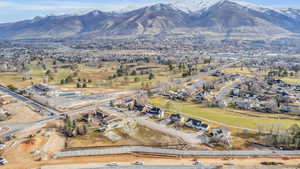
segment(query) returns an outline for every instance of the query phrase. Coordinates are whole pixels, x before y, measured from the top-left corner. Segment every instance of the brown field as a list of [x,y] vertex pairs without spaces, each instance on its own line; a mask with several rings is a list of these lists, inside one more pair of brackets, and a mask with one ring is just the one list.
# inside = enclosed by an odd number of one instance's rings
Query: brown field
[[117,142],[113,142],[108,139],[100,133],[92,130],[86,135],[84,136],[78,136],[74,138],[70,138],[68,141],[68,146],[69,148],[80,147],[84,147],[105,146],[124,146],[128,145],[137,146],[159,146],[162,144],[179,144],[184,142],[181,140],[165,134],[160,132],[154,131],[145,127],[141,126],[138,126],[135,130],[135,134],[130,136],[124,131],[121,129],[115,129],[114,132],[123,138]]
[[36,112],[35,112],[32,110],[27,106],[21,103],[15,103],[11,104],[3,106],[9,113],[12,113],[12,118],[4,122],[11,123],[26,123],[35,121],[43,119],[44,117]]

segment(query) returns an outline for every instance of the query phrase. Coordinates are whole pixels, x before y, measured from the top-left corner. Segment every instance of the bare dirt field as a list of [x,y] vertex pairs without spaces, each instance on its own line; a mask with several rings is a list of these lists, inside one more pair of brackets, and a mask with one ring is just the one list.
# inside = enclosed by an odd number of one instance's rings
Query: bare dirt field
[[63,136],[52,130],[47,130],[45,129],[38,133],[34,137],[21,138],[16,140],[9,143],[6,149],[1,156],[8,160],[8,164],[4,166],[0,166],[0,169],[26,169],[35,168],[46,162],[51,159],[51,155],[60,152],[64,146],[65,141]]
[[4,122],[9,123],[26,123],[35,121],[43,119],[44,117],[36,112],[35,112],[32,110],[27,106],[21,103],[13,103],[15,104],[11,104],[3,106],[9,113],[12,113],[12,118]]
[[44,143],[45,145],[46,139],[43,137],[34,137],[29,143],[28,141],[30,140],[22,140],[20,144],[14,146],[5,151],[2,156],[10,162],[7,165],[3,166],[0,167],[0,168],[11,169],[16,169],[18,168],[23,169],[27,169],[32,167],[36,165],[34,159],[36,158],[35,157],[31,152],[35,151],[40,148]]
[[45,134],[48,136],[48,140],[47,141],[43,146],[41,149],[45,153],[53,155],[59,152],[64,149],[65,142],[66,140],[64,136],[62,134],[55,131],[49,131],[49,132]]
[[180,144],[185,143],[179,139],[165,134],[157,131],[152,130],[148,128],[141,126],[137,126],[134,131],[131,131],[135,134],[130,134],[130,135],[125,131],[120,129],[116,129],[112,131],[123,138],[122,139],[118,141],[114,142],[108,139],[101,133],[93,131],[90,131],[87,135],[83,136],[78,136],[73,138],[69,138],[68,143],[68,147],[71,148],[83,147],[104,146],[125,146],[130,145],[135,146],[133,145],[158,146],[162,144],[168,145],[166,144]]
[[90,147],[101,146],[111,146],[130,145],[134,145],[141,144],[137,141],[135,141],[129,138],[127,137],[129,136],[122,135],[122,139],[118,141],[114,142],[113,142],[106,138],[101,134],[96,132],[90,131],[87,135],[83,136],[78,136],[73,138],[69,138],[68,141],[68,148]]

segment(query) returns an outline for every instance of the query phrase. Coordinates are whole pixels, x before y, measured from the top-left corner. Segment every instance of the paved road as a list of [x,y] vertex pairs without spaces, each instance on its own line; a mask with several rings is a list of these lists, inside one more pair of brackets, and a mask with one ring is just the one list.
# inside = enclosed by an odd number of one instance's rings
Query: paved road
[[273,151],[265,150],[267,151],[262,150],[230,151],[200,151],[186,150],[164,149],[157,148],[143,147],[122,147],[120,148],[93,149],[83,150],[69,151],[61,152],[55,155],[55,158],[73,157],[80,156],[106,155],[121,154],[138,153],[142,153],[168,155],[194,156],[266,156],[264,157],[271,156],[298,156],[300,155],[300,151]]
[[107,167],[91,168],[77,168],[80,169],[216,169],[216,167],[208,167],[192,166],[121,166],[119,167]]
[[13,97],[14,97],[23,102],[23,103],[28,105],[39,109],[42,114],[50,116],[55,116],[55,115],[57,116],[61,113],[57,111],[49,108],[29,98],[23,96],[13,91],[12,91],[5,87],[1,86],[0,87],[0,91],[1,91]]
[[59,116],[60,112],[57,111],[40,104],[37,102],[33,100],[16,93],[13,91],[12,91],[5,87],[1,86],[0,87],[0,91],[1,91],[21,101],[25,104],[39,109],[42,114],[49,116],[48,118],[44,119],[29,123],[21,123],[23,124],[15,123],[1,123],[1,126],[7,127],[10,129],[6,132],[1,134],[0,136],[4,137],[15,134],[16,133],[23,130],[27,129],[27,130],[31,129],[35,129],[35,128],[40,126],[41,127],[48,122],[59,118]]
[[240,77],[240,78],[234,81],[229,85],[225,86],[222,88],[221,89],[215,96],[216,100],[218,101],[222,101],[226,100],[226,97],[229,93],[230,95],[231,90],[232,90],[239,85],[245,82],[246,80],[246,78],[242,77]]
[[[216,167],[212,165],[213,166],[198,166],[180,165],[170,165],[166,166],[166,165],[146,166],[146,165],[144,166],[127,166],[109,167],[105,166],[101,167],[102,166],[96,167],[70,167],[73,169],[216,169]],[[66,169],[67,166],[68,168],[68,165],[62,166],[63,165],[59,166],[45,166],[40,169]]]
[[9,130],[1,134],[0,135],[2,137],[6,137],[12,135],[13,135],[18,132],[23,131],[29,131],[34,130],[40,128],[41,128],[47,123],[51,121],[60,118],[56,116],[54,116],[44,119],[33,122],[27,123],[0,123],[1,126],[9,128]]

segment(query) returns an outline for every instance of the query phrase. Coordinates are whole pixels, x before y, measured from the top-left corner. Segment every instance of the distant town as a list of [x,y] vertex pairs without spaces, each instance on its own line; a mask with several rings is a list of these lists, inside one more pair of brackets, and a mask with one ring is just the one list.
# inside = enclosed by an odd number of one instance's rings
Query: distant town
[[0,169],[168,169],[296,169],[300,167],[300,48],[299,44],[300,10],[291,8],[279,9],[244,5],[240,2],[215,0],[214,3],[203,1],[201,10],[191,11],[180,9],[169,4],[158,4],[124,12],[103,12],[96,10],[85,14],[38,17],[20,22],[0,24]]
[[[70,46],[55,42],[40,43],[12,42],[1,47],[0,79],[1,83],[0,116],[1,134],[2,164],[7,167],[22,168],[18,165],[25,165],[30,168],[44,164],[69,163],[79,157],[137,153],[167,156],[211,156],[210,151],[214,151],[214,156],[227,157],[226,152],[236,156],[288,156],[300,147],[299,127],[300,101],[300,60],[297,55],[288,53],[270,53],[265,50],[260,52],[255,50],[243,52],[237,48],[230,49],[225,53],[182,45],[172,47],[172,42],[159,46],[148,46],[141,40],[136,43],[131,41],[106,40],[105,43],[85,44],[73,42]],[[258,165],[269,164],[266,159]],[[137,161],[137,165],[146,163],[143,161]],[[116,162],[109,165],[120,165]],[[235,163],[223,161],[230,164]]]

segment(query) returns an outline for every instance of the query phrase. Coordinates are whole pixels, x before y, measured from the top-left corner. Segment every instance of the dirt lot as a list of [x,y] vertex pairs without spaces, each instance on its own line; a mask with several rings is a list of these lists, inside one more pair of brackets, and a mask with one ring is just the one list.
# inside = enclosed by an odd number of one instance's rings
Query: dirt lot
[[12,141],[7,144],[8,145],[6,149],[1,156],[8,160],[8,164],[4,166],[0,166],[0,169],[28,169],[37,167],[41,164],[46,163],[50,158],[51,160],[51,155],[58,153],[64,146],[65,141],[63,136],[52,130],[43,129],[43,130],[32,137],[22,138]]
[[[137,141],[135,141],[131,139],[124,135],[121,135],[123,139],[116,142],[113,142],[108,139],[104,136],[98,132],[90,131],[87,135],[83,136],[78,136],[74,138],[69,138],[68,141],[68,148],[81,147],[85,147],[104,146],[111,146],[130,145],[134,145],[141,144]],[[118,135],[120,134],[119,132]]]
[[11,104],[3,106],[3,108],[7,110],[10,113],[12,113],[12,118],[4,122],[11,123],[24,123],[31,122],[43,119],[44,117],[41,115],[37,113],[32,110],[27,106],[21,103],[13,103],[15,104]]
[[161,144],[178,144],[185,143],[179,139],[173,137],[144,127],[142,126],[138,126],[133,130],[134,134],[127,134],[127,132],[121,129],[116,129],[112,131],[123,138],[122,139],[118,141],[115,142],[111,141],[101,134],[101,133],[91,130],[87,135],[83,136],[79,136],[74,138],[70,138],[68,141],[68,147],[70,148],[79,147],[108,146],[112,146],[133,145],[143,145],[147,146],[150,145],[154,146],[158,146]]
[[45,134],[48,138],[47,142],[43,145],[42,150],[42,151],[47,153],[53,155],[59,152],[64,149],[65,142],[66,140],[64,136],[62,134],[55,131],[49,131],[49,132]]

